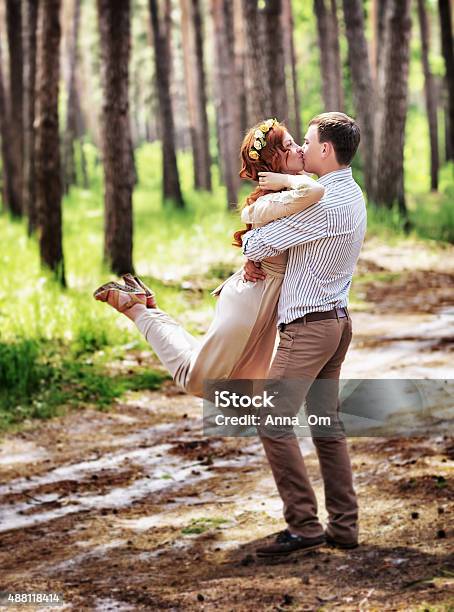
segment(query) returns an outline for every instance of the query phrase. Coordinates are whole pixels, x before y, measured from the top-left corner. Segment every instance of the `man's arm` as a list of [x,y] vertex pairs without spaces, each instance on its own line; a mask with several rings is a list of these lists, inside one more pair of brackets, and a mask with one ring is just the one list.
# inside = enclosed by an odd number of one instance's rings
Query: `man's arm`
[[326,213],[323,203],[319,202],[311,207],[291,216],[274,221],[263,227],[252,230],[243,235],[243,254],[250,260],[257,261],[277,255],[294,246],[326,237],[327,228]]

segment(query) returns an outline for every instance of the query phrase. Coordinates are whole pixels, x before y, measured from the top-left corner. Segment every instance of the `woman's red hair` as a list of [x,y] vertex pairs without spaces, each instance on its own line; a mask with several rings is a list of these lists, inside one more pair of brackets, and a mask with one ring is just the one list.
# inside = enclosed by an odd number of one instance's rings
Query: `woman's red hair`
[[[266,146],[261,150],[259,159],[254,160],[249,157],[249,152],[253,146],[255,139],[255,132],[264,122],[260,122],[249,130],[243,140],[241,148],[241,155],[242,167],[239,174],[240,178],[258,181],[258,173],[262,171],[275,172],[281,172],[284,155],[286,151],[283,142],[287,129],[284,124],[277,122],[266,134]],[[241,211],[245,206],[253,203],[261,196],[272,192],[268,190],[263,190],[258,186],[249,195],[240,208]],[[233,246],[242,247],[242,236],[253,227],[251,224],[246,224],[246,229],[235,231]]]

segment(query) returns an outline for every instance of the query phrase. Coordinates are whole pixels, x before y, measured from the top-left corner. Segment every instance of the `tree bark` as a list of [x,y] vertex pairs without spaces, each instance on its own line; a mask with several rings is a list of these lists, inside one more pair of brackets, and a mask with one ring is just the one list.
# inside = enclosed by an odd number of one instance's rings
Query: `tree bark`
[[442,49],[445,65],[445,79],[447,95],[446,112],[447,135],[446,142],[446,160],[454,159],[454,53],[453,48],[452,17],[450,0],[439,0],[439,9]]
[[149,5],[153,40],[156,80],[158,94],[163,161],[163,201],[172,200],[178,208],[184,208],[184,202],[181,191],[175,149],[175,132],[169,81],[170,61],[167,41],[164,35],[165,30],[159,12],[158,0],[149,0]]
[[104,174],[105,226],[104,249],[104,258],[106,263],[114,273],[119,275],[133,271],[132,253],[133,239],[132,196],[134,177],[132,165],[129,114],[128,86],[129,76],[128,68],[130,52],[130,5],[129,0],[114,2],[107,0],[97,0],[98,19],[100,34],[101,64],[101,80],[103,88],[102,127],[102,143]]
[[22,202],[23,210],[28,219],[28,234],[32,235],[37,227],[37,214],[35,196],[35,159],[34,144],[35,132],[34,128],[35,104],[36,60],[36,38],[38,7],[38,0],[22,0],[22,37],[24,61],[23,66],[23,182]]
[[218,145],[223,176],[227,189],[228,208],[234,210],[237,204],[237,195],[239,184],[239,156],[241,133],[236,90],[234,46],[233,39],[234,28],[233,23],[232,3],[228,0],[211,0],[211,4],[213,20],[216,67],[216,77],[215,98],[218,132]]
[[409,65],[409,52],[411,29],[410,0],[388,0],[385,22],[385,29],[383,49],[383,57],[380,61],[380,71],[378,75],[378,108],[375,127],[375,158],[373,184],[373,198],[377,204],[381,204],[391,207],[397,200],[401,211],[405,211],[405,202],[403,190],[403,163],[405,128],[407,108],[407,92]]
[[264,29],[264,20],[263,10],[259,9],[257,0],[242,0],[242,9],[246,46],[246,90],[248,113],[248,126],[252,125],[272,115],[270,81],[268,76],[269,72],[265,50],[267,46]]
[[194,170],[194,184],[196,189],[211,190],[211,162],[209,148],[209,141],[208,122],[206,108],[206,91],[203,55],[203,36],[199,0],[181,0],[183,50],[184,51],[185,79],[188,103]]
[[365,35],[363,6],[361,0],[343,0],[344,17],[348,44],[348,58],[352,81],[353,97],[357,116],[361,131],[361,148],[366,190],[370,197],[372,193],[373,161],[374,157],[374,90],[369,61],[367,43]]
[[6,0],[6,13],[9,54],[9,85],[10,102],[9,106],[12,135],[11,143],[13,164],[13,175],[11,179],[13,197],[8,203],[11,214],[15,216],[22,216],[23,151],[23,69],[22,30],[21,0]]
[[67,88],[67,99],[66,128],[64,142],[63,172],[64,184],[64,189],[67,194],[69,187],[77,182],[77,176],[74,157],[74,148],[77,135],[78,94],[76,84],[76,72],[78,49],[78,38],[80,19],[80,12],[81,0],[74,0],[71,28],[68,45],[68,56],[69,70]]
[[285,72],[285,63],[284,40],[282,26],[282,0],[266,0],[264,12],[265,22],[266,44],[264,49],[268,71],[267,77],[270,85],[271,102],[270,109],[270,115],[277,118],[283,122],[288,122],[288,102]]
[[339,40],[339,29],[337,13],[337,0],[331,0],[330,20],[331,22],[331,35],[330,39],[331,47],[331,53],[333,69],[334,88],[337,106],[337,110],[342,111],[344,110],[344,97],[342,79],[342,70]]
[[14,164],[11,148],[9,144],[12,140],[11,127],[8,120],[9,112],[5,90],[3,77],[1,45],[0,48],[0,133],[1,141],[2,163],[3,195],[3,202],[6,210],[11,210],[11,204],[15,196],[13,188]]
[[245,25],[243,21],[242,4],[242,0],[233,0],[234,26],[234,46],[236,82],[235,84],[238,97],[238,101],[240,118],[240,128],[242,135],[246,132],[249,126],[246,84],[246,61],[247,57],[246,52]]
[[61,33],[59,16],[60,10],[60,0],[47,0],[40,3],[38,18],[37,47],[36,104],[35,164],[36,180],[36,192],[38,219],[38,230],[41,260],[43,264],[53,270],[60,283],[65,286],[65,276],[62,243],[62,225],[61,202],[62,195],[61,178],[58,106],[59,80],[59,50]]
[[425,5],[425,0],[418,0],[418,14],[421,36],[421,48],[423,69],[426,106],[429,128],[431,159],[431,190],[436,191],[438,187],[439,158],[438,149],[437,109],[435,82],[429,64],[429,48],[430,44],[429,37],[429,26],[427,13]]
[[342,78],[339,48],[337,15],[335,0],[314,0],[314,9],[316,16],[322,80],[322,88],[325,111],[341,111],[344,105],[343,100]]
[[288,73],[288,85],[287,89],[289,93],[289,128],[296,142],[301,143],[302,139],[301,118],[300,114],[301,110],[300,97],[297,76],[297,65],[293,33],[294,29],[294,25],[291,0],[283,0],[282,25],[284,36],[284,44],[286,59],[286,73]]
[[371,72],[374,83],[377,81],[379,68],[380,59],[383,55],[381,50],[383,45],[384,29],[387,0],[372,0],[370,9],[371,15],[371,31],[370,54],[370,60]]

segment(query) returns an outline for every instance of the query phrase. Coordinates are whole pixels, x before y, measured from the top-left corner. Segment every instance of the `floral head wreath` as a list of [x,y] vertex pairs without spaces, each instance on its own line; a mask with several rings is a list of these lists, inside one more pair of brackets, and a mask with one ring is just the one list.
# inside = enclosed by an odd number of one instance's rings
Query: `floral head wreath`
[[274,127],[278,122],[276,118],[274,118],[266,121],[260,125],[258,129],[255,130],[254,135],[255,140],[252,147],[249,152],[249,157],[254,160],[258,160],[260,156],[260,152],[266,145],[266,136],[270,129]]

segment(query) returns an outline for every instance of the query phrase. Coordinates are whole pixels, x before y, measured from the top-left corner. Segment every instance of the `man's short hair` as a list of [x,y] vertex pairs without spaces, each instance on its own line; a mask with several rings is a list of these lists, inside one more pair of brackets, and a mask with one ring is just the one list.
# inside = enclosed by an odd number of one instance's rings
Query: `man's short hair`
[[360,140],[360,129],[357,123],[352,118],[345,114],[340,112],[326,112],[316,116],[310,121],[309,125],[318,125],[318,136],[320,142],[330,142],[333,146],[337,162],[342,165],[349,165],[351,162],[357,150]]

